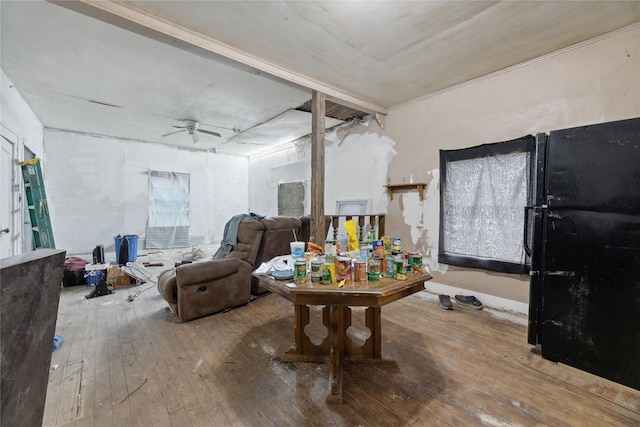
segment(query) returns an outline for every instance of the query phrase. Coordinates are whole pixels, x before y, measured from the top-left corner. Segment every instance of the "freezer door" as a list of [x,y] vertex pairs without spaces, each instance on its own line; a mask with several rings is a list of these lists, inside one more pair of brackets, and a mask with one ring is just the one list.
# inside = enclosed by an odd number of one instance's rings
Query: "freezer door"
[[543,357],[570,365],[640,390],[640,119],[623,121],[551,132],[548,140],[546,170],[546,213],[542,227],[543,233],[542,263],[539,275],[542,297],[539,309],[539,340]]

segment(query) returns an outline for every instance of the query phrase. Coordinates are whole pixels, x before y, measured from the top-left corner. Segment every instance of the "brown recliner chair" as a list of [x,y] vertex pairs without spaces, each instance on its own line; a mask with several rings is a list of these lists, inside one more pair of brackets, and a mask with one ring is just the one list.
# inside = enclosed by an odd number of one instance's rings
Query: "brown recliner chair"
[[221,246],[211,260],[183,265],[161,273],[158,278],[158,290],[176,315],[184,322],[246,304],[250,301],[252,288],[252,272],[263,262],[276,256],[290,253],[289,242],[293,240],[293,230],[301,236],[299,240],[308,239],[308,231],[301,230],[304,219],[289,217],[273,217],[260,220],[248,218],[241,221],[238,227],[238,238],[236,247],[227,255]]
[[222,249],[214,255],[213,260],[183,265],[176,268],[162,272],[158,278],[158,290],[176,315],[183,321],[187,321],[248,303],[250,299],[251,277],[253,266],[262,237],[264,226],[258,221],[250,217],[241,222],[238,228],[238,238],[236,247],[227,255]]
[[[310,227],[310,217],[304,217],[298,218],[292,217],[268,217],[261,220],[261,222],[264,226],[264,232],[258,253],[254,265],[254,270],[259,267],[262,263],[270,260],[277,256],[285,255],[290,253],[290,242],[296,240],[306,242],[309,240]],[[252,277],[251,294],[258,295],[268,291],[258,285],[258,278]]]

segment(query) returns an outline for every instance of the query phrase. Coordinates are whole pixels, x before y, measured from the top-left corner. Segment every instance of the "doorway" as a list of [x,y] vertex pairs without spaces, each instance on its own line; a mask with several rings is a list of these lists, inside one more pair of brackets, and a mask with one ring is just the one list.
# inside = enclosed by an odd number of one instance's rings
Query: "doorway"
[[19,197],[20,185],[18,179],[17,167],[16,144],[17,138],[5,132],[5,128],[2,128],[1,143],[0,168],[1,179],[0,200],[0,258],[5,258],[18,254],[17,247],[20,236],[20,230],[18,216],[20,212],[19,203]]

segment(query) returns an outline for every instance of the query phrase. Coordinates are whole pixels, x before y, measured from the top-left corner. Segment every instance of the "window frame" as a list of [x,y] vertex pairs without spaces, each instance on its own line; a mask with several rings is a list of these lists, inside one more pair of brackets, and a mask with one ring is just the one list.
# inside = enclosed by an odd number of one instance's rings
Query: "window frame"
[[467,255],[448,252],[445,243],[446,232],[445,227],[445,195],[447,179],[447,164],[457,161],[477,159],[521,152],[529,153],[527,185],[527,199],[521,207],[524,220],[524,229],[528,226],[525,216],[525,208],[531,204],[533,196],[535,173],[535,153],[536,145],[534,136],[529,135],[516,139],[498,143],[493,143],[455,150],[440,150],[440,212],[438,262],[456,266],[481,269],[505,273],[526,274],[529,270],[530,261],[526,249],[526,235],[525,230],[521,231],[524,256],[524,261],[520,263],[498,260],[471,254]]

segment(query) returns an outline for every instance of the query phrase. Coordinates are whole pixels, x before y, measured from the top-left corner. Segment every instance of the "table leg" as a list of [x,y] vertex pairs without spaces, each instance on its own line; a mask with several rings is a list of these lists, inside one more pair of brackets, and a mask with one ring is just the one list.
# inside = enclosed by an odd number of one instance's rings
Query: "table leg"
[[309,323],[310,319],[309,308],[306,304],[295,304],[294,346],[282,356],[282,362],[297,362],[301,361],[308,362],[322,362],[326,360],[327,352],[325,344],[318,346],[313,344],[305,332],[305,328]]
[[326,399],[326,403],[342,403],[343,367],[344,336],[345,326],[345,312],[344,307],[335,305],[330,305],[330,333],[331,347],[330,352],[331,372],[329,382],[330,388],[330,392]]
[[371,336],[367,343],[370,347],[368,349],[368,357],[375,359],[381,359],[381,343],[382,339],[381,326],[381,307],[368,307],[365,312],[365,324],[371,332]]

